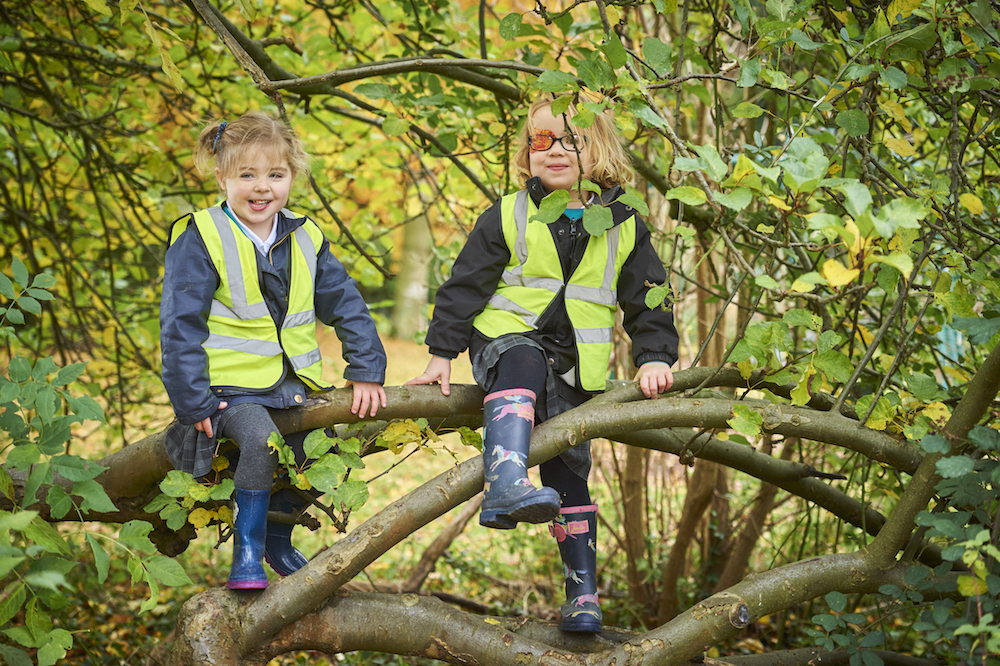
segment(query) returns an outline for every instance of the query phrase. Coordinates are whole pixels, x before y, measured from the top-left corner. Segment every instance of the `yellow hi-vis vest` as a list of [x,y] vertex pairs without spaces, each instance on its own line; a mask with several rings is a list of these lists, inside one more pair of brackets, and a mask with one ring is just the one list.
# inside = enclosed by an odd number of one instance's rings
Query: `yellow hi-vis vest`
[[[219,206],[193,213],[194,221],[220,276],[220,284],[215,293],[208,321],[209,337],[203,344],[208,357],[211,387],[236,387],[261,391],[276,386],[282,377],[283,356],[287,356],[295,373],[309,387],[315,389],[330,388],[321,383],[321,356],[315,333],[314,289],[318,254],[324,237],[318,227],[309,219],[291,234],[290,267],[290,287],[286,314],[279,332],[267,306],[258,279],[256,247]],[[171,245],[186,227],[178,222],[172,230]],[[301,217],[285,209],[285,216]]]
[[599,236],[590,236],[581,262],[566,284],[563,279],[562,270],[555,243],[546,223],[528,221],[537,209],[527,192],[523,190],[501,198],[501,228],[511,256],[494,294],[483,311],[474,319],[473,326],[487,337],[496,338],[507,333],[523,333],[535,329],[539,318],[560,290],[565,287],[565,301],[568,315],[574,329],[581,389],[598,392],[605,388],[617,305],[617,283],[622,267],[635,245],[636,219],[634,215]]

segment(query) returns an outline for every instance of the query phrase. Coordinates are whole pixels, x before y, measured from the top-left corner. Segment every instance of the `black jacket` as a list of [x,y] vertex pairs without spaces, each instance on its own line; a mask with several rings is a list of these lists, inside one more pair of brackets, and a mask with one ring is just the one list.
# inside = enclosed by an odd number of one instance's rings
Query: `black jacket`
[[[218,272],[190,215],[174,224],[186,224],[187,228],[166,252],[160,315],[162,362],[162,378],[179,422],[187,426],[214,415],[222,398],[255,396],[254,401],[273,407],[283,407],[282,377],[272,388],[259,391],[229,387],[210,387],[207,355],[202,345],[209,335],[207,320],[214,294],[220,283]],[[386,356],[373,320],[355,282],[332,253],[329,242],[325,237],[317,259],[315,287],[316,318],[334,329],[342,344],[344,359],[348,364],[343,376],[350,381],[384,383]],[[257,252],[258,281],[272,317],[279,330],[288,308],[290,236],[307,218],[286,216],[283,212],[278,215],[277,239],[269,253],[270,263]],[[292,373],[286,358],[285,375]]]
[[[426,340],[432,354],[452,359],[468,348],[472,357],[490,340],[473,328],[473,321],[497,289],[501,275],[510,258],[510,252],[502,234],[500,206],[498,201],[481,215],[453,266],[451,277],[438,289],[432,319]],[[624,312],[624,328],[631,338],[633,362],[638,366],[650,361],[676,362],[678,339],[670,307],[649,309],[645,303],[646,283],[663,284],[666,279],[665,270],[652,245],[649,230],[637,215],[635,248],[623,265],[618,284],[618,302]],[[557,373],[563,373],[576,365],[576,351],[572,328],[561,292],[539,319],[537,330],[525,334],[540,344],[548,353]],[[579,265],[590,237],[580,222],[572,222],[565,215],[549,226],[562,264],[565,280]],[[636,213],[632,208],[616,201],[622,192],[619,186],[603,192],[601,200],[614,202],[609,205],[616,226]],[[528,192],[537,206],[546,195],[539,179],[533,178],[527,182]]]

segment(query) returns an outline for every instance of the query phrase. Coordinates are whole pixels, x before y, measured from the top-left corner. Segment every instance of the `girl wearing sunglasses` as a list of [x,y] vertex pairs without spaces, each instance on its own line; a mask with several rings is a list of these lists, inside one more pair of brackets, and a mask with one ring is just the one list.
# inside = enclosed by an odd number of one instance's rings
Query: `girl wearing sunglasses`
[[[407,384],[440,384],[443,395],[449,395],[451,361],[468,348],[476,380],[485,391],[483,445],[485,493],[479,522],[495,529],[513,529],[518,522],[541,523],[549,521],[564,565],[566,601],[561,610],[564,631],[598,633],[603,627],[596,580],[597,505],[592,503],[587,481],[591,465],[589,440],[540,465],[541,489],[532,485],[527,476],[527,459],[532,426],[579,405],[606,388],[617,307],[622,307],[625,331],[630,335],[639,386],[651,400],[672,386],[671,364],[676,360],[678,339],[669,303],[649,309],[644,300],[650,284],[664,284],[667,275],[650,241],[650,232],[635,210],[617,200],[635,177],[610,113],[599,113],[588,127],[575,126],[576,104],[557,116],[552,113],[553,97],[531,105],[513,162],[526,188],[503,197],[481,215],[453,266],[451,278],[439,288],[426,341],[432,356],[425,372]],[[545,195],[557,190],[567,190],[571,200],[558,220],[549,224],[532,219]],[[582,217],[587,205],[609,208],[614,226],[597,236],[583,229]],[[600,186],[600,195],[580,187],[588,180]]]

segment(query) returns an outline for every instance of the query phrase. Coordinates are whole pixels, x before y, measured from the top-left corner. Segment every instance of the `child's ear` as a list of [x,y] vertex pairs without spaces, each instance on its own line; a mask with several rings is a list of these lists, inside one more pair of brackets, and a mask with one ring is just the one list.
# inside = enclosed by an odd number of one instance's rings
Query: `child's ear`
[[224,179],[223,179],[220,171],[217,167],[215,170],[215,175],[220,189],[224,192],[226,192],[226,187]]

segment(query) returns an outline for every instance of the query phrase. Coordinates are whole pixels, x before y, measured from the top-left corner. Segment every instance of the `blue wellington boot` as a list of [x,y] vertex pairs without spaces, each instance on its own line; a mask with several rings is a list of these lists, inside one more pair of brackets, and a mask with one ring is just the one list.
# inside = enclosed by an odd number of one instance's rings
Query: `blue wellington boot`
[[[264,559],[276,573],[283,577],[290,575],[307,564],[308,560],[301,552],[292,545],[290,537],[294,524],[268,520],[266,524],[266,537],[264,551]],[[285,513],[297,518],[309,503],[292,488],[285,488],[274,493],[270,499],[270,511]]]
[[229,589],[262,589],[267,587],[268,581],[262,563],[266,533],[267,512],[271,493],[270,489],[262,490],[249,490],[236,488],[235,498],[233,562],[227,584]]
[[560,504],[559,494],[550,487],[534,488],[527,476],[527,462],[530,438],[534,423],[535,393],[525,389],[513,389],[491,393],[485,397],[484,404],[483,456],[484,468],[484,497],[480,517],[480,525],[497,529],[513,529],[518,522],[543,523],[552,520],[558,515]]
[[575,507],[565,507],[549,529],[557,541],[564,567],[566,602],[561,608],[562,621],[561,627],[564,631],[575,632],[601,633],[603,619],[597,590],[596,567],[596,549],[597,505],[593,504]]

